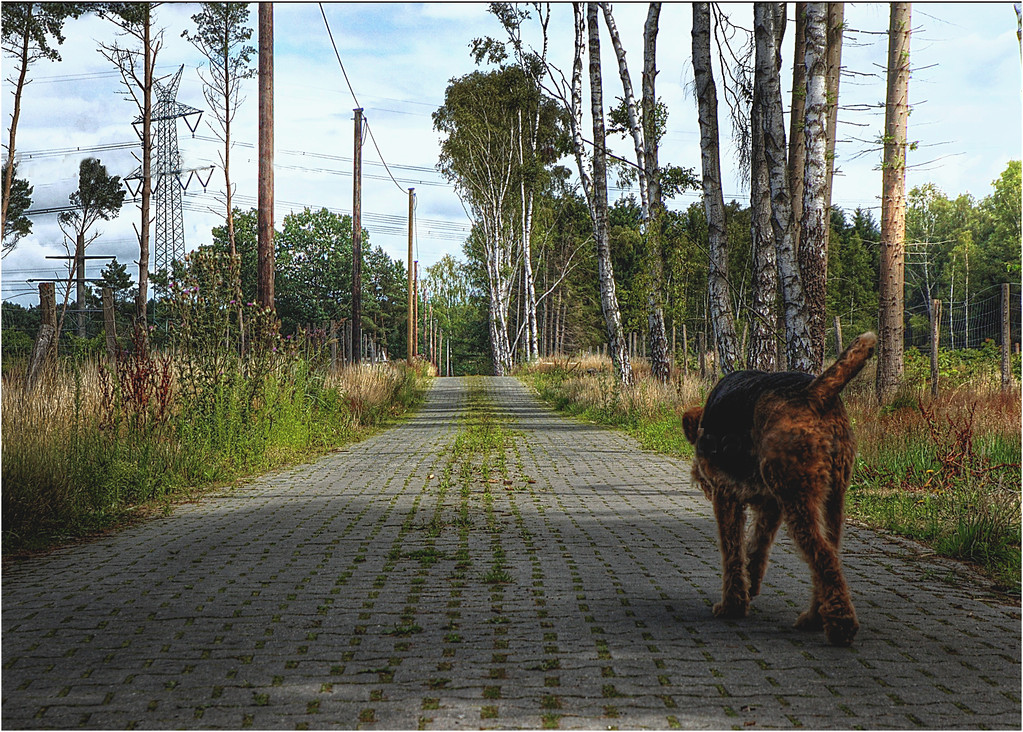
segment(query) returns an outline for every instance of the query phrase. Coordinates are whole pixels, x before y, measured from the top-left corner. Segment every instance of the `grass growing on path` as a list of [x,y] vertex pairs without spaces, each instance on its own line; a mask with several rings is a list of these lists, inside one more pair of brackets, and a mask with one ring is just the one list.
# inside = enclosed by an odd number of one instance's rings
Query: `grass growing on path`
[[[1020,391],[1005,394],[983,378],[947,391],[932,401],[923,383],[912,383],[894,403],[879,408],[869,389],[869,372],[845,390],[845,402],[858,442],[857,462],[847,499],[847,515],[854,520],[926,543],[941,555],[973,563],[994,579],[1000,589],[1017,595],[1020,591],[1021,518],[1020,513]],[[564,413],[629,432],[647,449],[690,459],[693,451],[682,433],[681,416],[688,407],[703,403],[713,384],[696,378],[685,380],[676,377],[666,386],[647,378],[637,378],[634,387],[622,388],[615,381],[607,360],[593,360],[542,362],[521,375],[543,399]]]

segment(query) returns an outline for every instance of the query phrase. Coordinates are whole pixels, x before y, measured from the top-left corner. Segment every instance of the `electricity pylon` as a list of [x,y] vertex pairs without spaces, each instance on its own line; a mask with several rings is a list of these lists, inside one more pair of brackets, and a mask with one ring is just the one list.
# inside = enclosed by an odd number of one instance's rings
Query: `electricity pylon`
[[[186,189],[193,176],[197,177],[205,190],[214,167],[182,170],[176,126],[177,119],[183,118],[193,135],[201,118],[202,110],[177,102],[176,98],[184,66],[165,84],[157,82],[155,86],[157,100],[152,112],[152,120],[156,127],[152,183],[155,200],[154,267],[155,272],[169,272],[173,260],[184,261],[185,247],[182,205],[182,191]],[[124,180],[142,181],[142,166]],[[143,117],[139,116],[133,123],[141,138]],[[208,171],[205,181],[199,174]]]

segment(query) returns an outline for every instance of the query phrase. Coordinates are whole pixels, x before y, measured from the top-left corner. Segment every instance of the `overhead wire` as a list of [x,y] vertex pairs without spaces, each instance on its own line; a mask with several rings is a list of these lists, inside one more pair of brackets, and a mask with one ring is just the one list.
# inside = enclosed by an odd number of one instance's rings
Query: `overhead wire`
[[[322,3],[318,3],[331,44],[345,80],[356,106],[361,109],[362,107],[358,100],[346,71],[327,19]],[[391,172],[380,150],[368,120],[364,115],[363,120],[370,137],[377,152],[379,158],[385,169],[398,189],[404,193],[405,189],[400,185]]]

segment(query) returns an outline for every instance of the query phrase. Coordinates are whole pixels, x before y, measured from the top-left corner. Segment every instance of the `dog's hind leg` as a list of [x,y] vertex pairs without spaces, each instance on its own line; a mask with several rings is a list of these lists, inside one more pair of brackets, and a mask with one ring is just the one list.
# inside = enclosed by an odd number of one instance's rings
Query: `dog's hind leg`
[[785,516],[792,538],[800,549],[810,568],[813,581],[813,594],[810,609],[797,620],[796,627],[807,630],[822,625],[831,645],[850,646],[859,626],[841,566],[837,549],[822,531],[819,513],[804,501],[797,500],[785,506]]
[[770,550],[781,522],[781,507],[774,499],[767,499],[753,507],[754,521],[747,542],[746,550],[748,559],[749,594],[751,598],[756,597],[760,592],[761,584],[767,565]]
[[712,500],[719,531],[719,542],[722,559],[722,600],[713,607],[714,616],[726,618],[741,618],[748,614],[750,599],[743,537],[745,521],[745,512],[743,503],[723,494],[725,491],[715,490]]

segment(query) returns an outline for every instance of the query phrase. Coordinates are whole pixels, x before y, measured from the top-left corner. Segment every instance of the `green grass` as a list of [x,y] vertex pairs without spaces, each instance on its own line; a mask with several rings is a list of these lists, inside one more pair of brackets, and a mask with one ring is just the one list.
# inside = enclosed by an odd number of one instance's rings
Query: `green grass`
[[258,383],[232,372],[202,389],[188,390],[175,385],[170,358],[154,357],[121,362],[115,369],[95,362],[64,362],[46,383],[29,392],[18,374],[7,374],[3,386],[3,554],[40,550],[150,514],[195,491],[305,460],[366,436],[390,418],[415,407],[426,390],[425,373],[400,367],[368,368],[328,377],[299,358],[260,376]]

